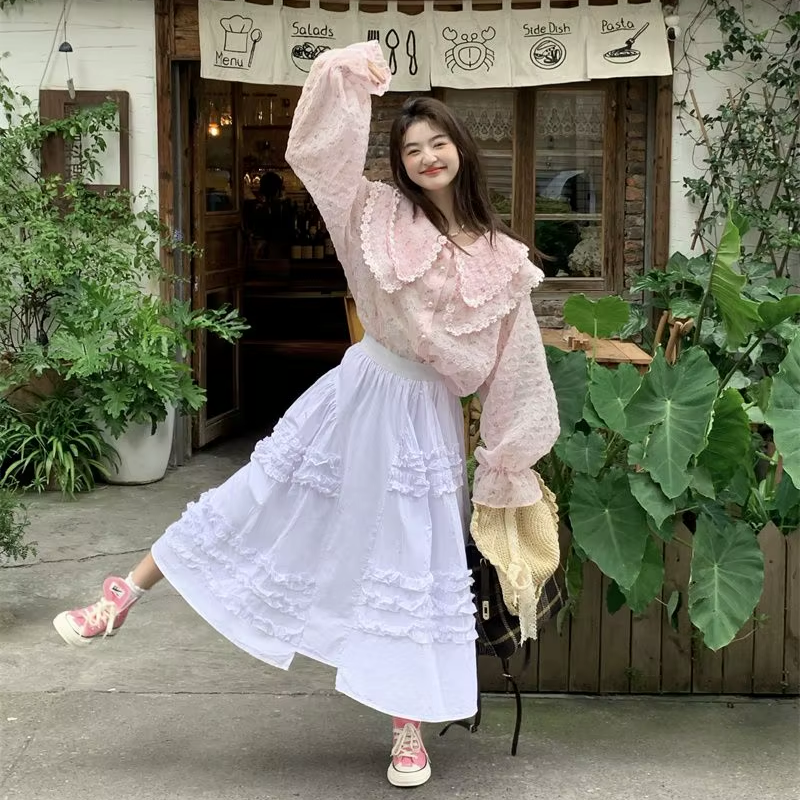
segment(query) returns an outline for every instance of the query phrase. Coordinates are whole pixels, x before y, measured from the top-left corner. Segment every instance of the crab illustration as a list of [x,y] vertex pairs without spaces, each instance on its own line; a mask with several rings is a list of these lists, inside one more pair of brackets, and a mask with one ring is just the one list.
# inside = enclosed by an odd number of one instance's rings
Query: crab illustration
[[453,43],[453,47],[445,52],[445,65],[453,73],[457,67],[466,71],[474,71],[485,65],[487,72],[494,64],[495,52],[485,45],[497,35],[495,29],[491,26],[479,33],[475,32],[460,34],[455,30],[447,26],[442,32],[443,38]]

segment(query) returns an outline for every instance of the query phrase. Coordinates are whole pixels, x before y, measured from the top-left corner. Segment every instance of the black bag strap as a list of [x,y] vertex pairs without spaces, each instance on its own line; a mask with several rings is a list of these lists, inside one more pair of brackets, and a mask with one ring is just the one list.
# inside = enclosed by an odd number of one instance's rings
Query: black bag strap
[[[511,673],[510,666],[508,659],[501,659],[503,676],[512,688],[515,696],[516,718],[512,742],[511,755],[516,756],[519,742],[522,720],[522,699],[517,680]],[[471,733],[477,732],[482,718],[482,701],[480,689],[478,688],[476,716],[471,720],[460,720],[448,723],[440,732],[438,736],[443,737],[453,725],[467,729]],[[529,665],[531,654],[531,648],[529,642],[526,642],[525,664],[523,670]]]

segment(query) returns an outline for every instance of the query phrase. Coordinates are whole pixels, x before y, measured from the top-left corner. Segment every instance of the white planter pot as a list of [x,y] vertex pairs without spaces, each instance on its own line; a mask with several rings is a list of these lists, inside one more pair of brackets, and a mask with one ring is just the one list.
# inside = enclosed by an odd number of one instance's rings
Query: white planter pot
[[144,484],[159,481],[164,477],[168,464],[172,446],[175,418],[175,409],[170,407],[166,419],[157,426],[155,434],[151,433],[152,427],[149,423],[130,425],[119,438],[114,437],[106,430],[102,431],[104,439],[113,446],[119,455],[119,463],[111,464],[107,481],[112,484]]

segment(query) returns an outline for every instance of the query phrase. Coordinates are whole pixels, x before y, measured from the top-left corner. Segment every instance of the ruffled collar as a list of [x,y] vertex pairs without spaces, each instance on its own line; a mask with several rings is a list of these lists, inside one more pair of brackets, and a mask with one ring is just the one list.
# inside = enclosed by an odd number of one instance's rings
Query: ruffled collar
[[504,305],[508,305],[510,291],[516,296],[538,284],[543,274],[528,261],[528,247],[502,234],[497,234],[493,247],[487,236],[479,239],[462,252],[451,244],[421,212],[416,213],[413,204],[393,187],[376,181],[370,187],[361,220],[361,244],[365,262],[381,288],[388,293],[395,292],[425,275],[436,264],[444,247],[451,247],[456,266],[458,293],[468,307],[476,309],[505,295]]

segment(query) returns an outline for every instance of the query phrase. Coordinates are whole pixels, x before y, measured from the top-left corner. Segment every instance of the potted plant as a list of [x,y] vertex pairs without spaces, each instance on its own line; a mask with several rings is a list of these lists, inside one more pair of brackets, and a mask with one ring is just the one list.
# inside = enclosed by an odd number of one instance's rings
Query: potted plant
[[[120,189],[100,194],[87,188],[98,179],[106,132],[117,129],[115,104],[111,101],[94,108],[79,108],[67,119],[43,122],[29,98],[11,89],[0,71],[0,105],[8,124],[0,132],[0,223],[8,233],[0,241],[0,368],[0,392],[19,413],[44,401],[41,383],[63,386],[71,401],[70,414],[82,409],[90,425],[103,427],[106,442],[121,454],[119,460],[105,458],[109,480],[144,482],[160,479],[165,472],[170,451],[174,413],[197,410],[205,400],[204,392],[194,383],[186,358],[191,350],[193,334],[202,328],[232,342],[246,326],[235,311],[192,309],[187,303],[148,293],[143,286],[169,294],[159,259],[159,249],[180,249],[191,255],[195,250],[163,227],[146,190],[134,193]],[[67,142],[80,142],[80,165],[67,176],[45,174],[41,161],[42,145],[53,135]],[[91,488],[97,469],[98,452],[76,448],[77,489]],[[38,486],[43,473],[27,438],[26,451],[8,454],[17,471],[33,469]],[[44,471],[52,475],[52,464]]]
[[136,286],[81,283],[66,291],[53,306],[60,321],[47,346],[38,353],[42,362],[79,387],[83,401],[101,425],[106,440],[119,454],[119,464],[111,466],[107,480],[112,482],[145,483],[160,479],[165,473],[171,448],[174,413],[192,413],[205,403],[205,392],[195,382],[186,359],[193,348],[193,334],[201,330],[214,334],[229,342],[235,340],[246,327],[236,311],[225,309],[191,309],[188,302],[142,293]]
[[0,397],[0,466],[2,470],[2,483],[25,489],[46,490],[59,490],[68,495],[92,489],[98,476],[106,476],[110,467],[116,463],[117,456],[112,445],[105,440],[85,401],[78,393],[74,385],[62,384],[51,392],[21,406]]
[[25,532],[29,523],[25,510],[17,495],[9,489],[0,488],[0,565],[4,562],[23,560],[30,555],[36,555],[35,542],[24,542]]

